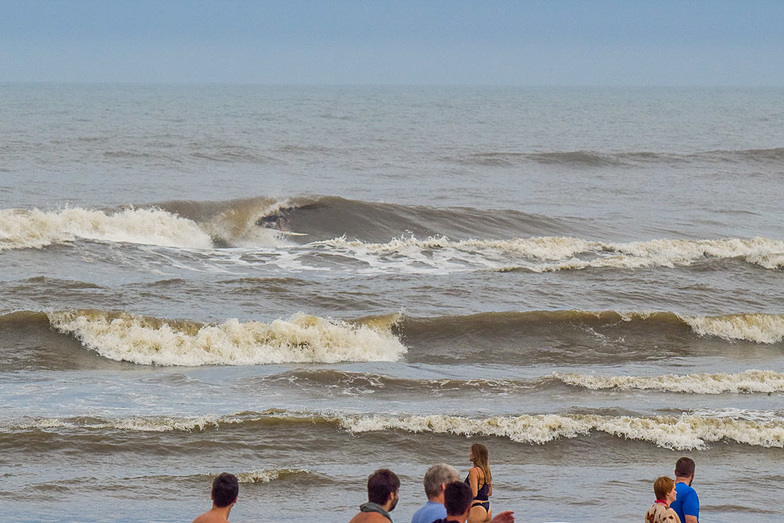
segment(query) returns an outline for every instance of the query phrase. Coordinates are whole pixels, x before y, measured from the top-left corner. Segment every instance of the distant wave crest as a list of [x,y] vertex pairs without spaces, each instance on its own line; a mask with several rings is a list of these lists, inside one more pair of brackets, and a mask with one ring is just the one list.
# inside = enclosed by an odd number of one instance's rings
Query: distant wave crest
[[765,149],[717,150],[696,152],[688,154],[669,152],[632,151],[615,153],[586,150],[535,153],[500,151],[486,152],[461,157],[454,159],[459,163],[496,167],[510,167],[529,164],[553,165],[577,168],[630,167],[649,165],[660,165],[687,164],[691,162],[744,163],[750,162],[779,165],[784,156],[784,148]]

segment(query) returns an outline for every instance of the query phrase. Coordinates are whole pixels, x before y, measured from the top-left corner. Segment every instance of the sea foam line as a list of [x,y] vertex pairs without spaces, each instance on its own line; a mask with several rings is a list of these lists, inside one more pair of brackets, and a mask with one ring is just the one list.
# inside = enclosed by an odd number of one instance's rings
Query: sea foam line
[[109,359],[147,365],[177,366],[274,364],[285,363],[333,363],[345,361],[395,361],[408,351],[390,330],[396,316],[389,316],[385,322],[377,318],[355,324],[298,313],[287,320],[279,319],[266,323],[252,321],[243,323],[234,318],[218,325],[205,325],[194,323],[169,321],[126,314],[111,314],[99,311],[48,312],[50,324],[58,331],[75,336],[86,347]]
[[313,473],[304,469],[264,469],[238,473],[237,478],[240,483],[269,483],[276,480],[300,476],[309,476]]
[[649,417],[547,414],[542,415],[502,416],[478,419],[444,415],[344,417],[340,419],[341,427],[353,433],[393,430],[419,433],[455,434],[470,437],[478,435],[504,437],[519,443],[544,444],[562,438],[573,438],[599,432],[626,439],[649,442],[661,447],[675,450],[704,449],[710,443],[725,440],[760,447],[784,447],[784,424],[782,420],[761,422],[727,417],[713,418],[691,414],[684,414],[679,417]]
[[[538,237],[503,240],[468,240],[454,241],[442,236],[423,239],[412,237],[396,238],[387,243],[368,243],[340,238],[315,243],[361,258],[403,256],[419,263],[443,264],[452,259],[500,271],[525,270],[535,272],[547,272],[596,268],[635,269],[650,267],[665,267],[688,266],[708,258],[720,259],[735,258],[769,269],[784,268],[784,242],[760,237],[749,239],[730,238],[711,240],[658,239],[639,242],[611,243],[568,237]],[[394,258],[398,266],[401,260]]]
[[616,390],[657,390],[669,392],[705,394],[740,393],[771,393],[784,391],[784,375],[773,371],[749,370],[740,373],[732,374],[721,373],[709,374],[668,375],[647,377],[637,376],[603,376],[583,375],[571,373],[553,373],[553,377],[569,385],[595,390],[611,389]]
[[127,209],[110,214],[100,211],[77,208],[70,208],[51,212],[18,209],[0,210],[0,250],[9,249],[41,248],[49,245],[71,242],[78,238],[101,241],[122,242],[172,247],[200,249],[210,249],[213,245],[209,234],[192,221],[159,209]]
[[771,344],[780,342],[784,337],[784,314],[775,314],[756,313],[752,314],[736,314],[716,316],[680,316],[692,329],[697,334],[703,336],[715,336],[730,340],[750,340],[758,343]]
[[394,430],[413,433],[449,434],[467,437],[482,436],[502,437],[518,443],[543,445],[563,438],[573,438],[601,433],[624,439],[650,443],[659,447],[680,450],[705,449],[711,443],[726,441],[767,448],[784,448],[784,419],[772,413],[761,413],[733,410],[734,411],[685,413],[679,416],[656,416],[644,417],[626,416],[541,414],[476,418],[445,415],[358,415],[276,411],[261,413],[246,413],[217,417],[174,418],[170,417],[138,417],[110,420],[88,420],[30,419],[15,425],[12,429],[56,430],[60,428],[89,430],[96,429],[154,432],[187,431],[203,430],[229,424],[253,424],[274,421],[278,426],[281,421],[293,424],[295,428],[304,423],[310,426],[314,424],[331,425],[354,434]]

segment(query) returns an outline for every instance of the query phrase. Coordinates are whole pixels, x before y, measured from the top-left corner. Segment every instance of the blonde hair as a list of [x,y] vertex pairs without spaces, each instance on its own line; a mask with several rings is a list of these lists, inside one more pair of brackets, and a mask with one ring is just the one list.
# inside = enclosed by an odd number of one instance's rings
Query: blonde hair
[[666,500],[667,494],[669,494],[675,486],[674,480],[666,476],[662,476],[657,479],[654,483],[654,492],[656,496],[657,500]]
[[485,482],[490,485],[492,484],[492,475],[490,471],[488,459],[488,450],[482,443],[474,443],[471,447],[471,452],[474,457],[474,465],[478,467],[483,471],[485,478]]

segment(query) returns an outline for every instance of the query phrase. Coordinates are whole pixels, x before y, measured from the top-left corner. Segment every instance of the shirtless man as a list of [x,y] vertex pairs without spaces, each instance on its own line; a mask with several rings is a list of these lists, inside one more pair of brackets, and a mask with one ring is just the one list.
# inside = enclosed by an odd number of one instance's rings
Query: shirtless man
[[397,476],[389,469],[379,469],[369,476],[367,484],[368,496],[368,502],[360,505],[360,513],[351,519],[349,523],[387,523],[392,521],[391,516],[389,514],[395,507],[399,498],[399,490],[400,482]]
[[223,472],[214,479],[211,494],[213,505],[212,509],[200,515],[193,520],[193,523],[228,523],[229,514],[237,499],[239,487],[237,478],[232,474]]

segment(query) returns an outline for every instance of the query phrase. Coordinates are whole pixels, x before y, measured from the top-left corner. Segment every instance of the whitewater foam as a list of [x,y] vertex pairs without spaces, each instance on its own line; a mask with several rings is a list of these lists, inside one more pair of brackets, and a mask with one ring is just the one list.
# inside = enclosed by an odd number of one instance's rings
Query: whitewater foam
[[784,423],[777,421],[760,422],[730,417],[709,417],[692,414],[684,414],[679,417],[649,417],[546,414],[542,415],[502,416],[479,419],[443,415],[415,416],[343,416],[338,419],[344,429],[354,433],[390,430],[399,430],[416,433],[443,433],[462,435],[467,437],[480,436],[504,437],[519,443],[544,444],[562,438],[571,438],[588,435],[593,432],[601,432],[626,439],[649,442],[661,447],[677,450],[704,449],[710,443],[727,440],[759,447],[784,447]]
[[233,318],[220,325],[203,325],[195,323],[169,321],[123,314],[111,314],[99,311],[48,312],[49,322],[56,330],[76,337],[88,348],[109,359],[147,365],[177,366],[274,364],[285,363],[332,363],[344,361],[396,361],[408,350],[391,332],[389,323],[383,329],[377,321],[352,324],[338,320],[331,320],[299,313],[286,320],[279,319],[270,323],[254,322],[243,323]]
[[609,389],[622,390],[657,390],[669,392],[704,394],[743,393],[771,393],[784,391],[784,374],[771,371],[755,370],[749,370],[735,374],[727,374],[723,373],[709,374],[668,375],[647,377],[635,376],[604,376],[584,375],[568,373],[553,373],[555,378],[569,385],[595,390]]
[[283,479],[294,476],[307,475],[312,474],[308,471],[303,469],[267,469],[263,470],[259,470],[237,473],[237,478],[240,483],[269,483],[276,480]]
[[467,266],[503,271],[524,270],[535,272],[547,272],[596,268],[635,269],[650,267],[665,267],[688,266],[709,258],[719,259],[736,258],[769,269],[778,269],[784,266],[784,242],[759,237],[751,239],[687,240],[659,239],[642,242],[620,243],[607,243],[567,237],[539,237],[503,240],[468,240],[454,241],[442,236],[419,239],[412,236],[393,239],[386,243],[368,243],[340,238],[314,243],[325,246],[364,261],[378,268],[406,268],[413,270],[422,267],[443,270],[467,270]]
[[584,414],[544,414],[474,418],[436,414],[432,415],[391,415],[327,414],[308,412],[271,411],[214,417],[177,418],[173,417],[136,417],[104,420],[60,419],[30,419],[14,423],[10,430],[103,429],[148,432],[195,431],[229,425],[264,423],[265,421],[297,423],[326,423],[355,434],[394,430],[413,433],[450,434],[468,437],[483,436],[502,437],[518,443],[543,445],[564,438],[573,438],[601,433],[625,439],[650,443],[660,447],[676,450],[691,450],[707,448],[709,444],[725,441],[767,448],[784,448],[784,417],[768,412],[746,411],[738,409],[725,409],[720,411],[701,411],[672,416],[655,416],[645,417]]
[[765,344],[779,343],[784,337],[784,314],[767,314],[758,313],[754,314],[737,314],[717,316],[684,316],[680,317],[700,336],[715,336],[729,340],[747,340]]
[[211,237],[194,222],[159,209],[127,209],[114,213],[109,213],[78,208],[69,208],[57,211],[47,212],[36,210],[0,210],[0,250],[9,249],[41,248],[49,245],[71,242],[79,238],[93,240],[111,242],[121,242],[183,248],[207,249],[212,247]]

